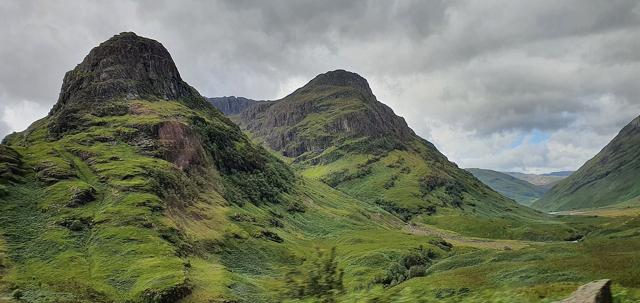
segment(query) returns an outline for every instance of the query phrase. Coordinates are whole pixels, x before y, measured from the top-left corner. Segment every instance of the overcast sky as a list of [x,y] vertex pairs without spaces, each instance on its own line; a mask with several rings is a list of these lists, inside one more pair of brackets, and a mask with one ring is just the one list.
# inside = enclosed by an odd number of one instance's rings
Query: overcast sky
[[64,73],[79,63],[92,47],[122,31],[129,31],[161,41],[171,53],[184,79],[206,96],[236,95],[259,99],[274,99],[282,97],[320,73],[340,68],[356,72],[367,78],[378,99],[392,107],[418,134],[434,143],[448,157],[463,167],[478,167],[512,171],[541,172],[576,169],[600,150],[627,123],[640,114],[640,3],[634,0],[438,1],[321,1],[314,0],[260,1],[41,1],[2,0],[0,6],[0,136],[25,129],[31,122],[46,115],[57,99]]

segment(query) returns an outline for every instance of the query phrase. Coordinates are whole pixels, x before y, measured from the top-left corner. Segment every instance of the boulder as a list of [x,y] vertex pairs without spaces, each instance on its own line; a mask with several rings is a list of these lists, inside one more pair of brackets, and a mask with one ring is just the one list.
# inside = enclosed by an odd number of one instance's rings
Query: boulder
[[591,282],[580,287],[568,298],[559,303],[612,303],[612,296],[610,288],[611,284],[611,280],[605,279]]

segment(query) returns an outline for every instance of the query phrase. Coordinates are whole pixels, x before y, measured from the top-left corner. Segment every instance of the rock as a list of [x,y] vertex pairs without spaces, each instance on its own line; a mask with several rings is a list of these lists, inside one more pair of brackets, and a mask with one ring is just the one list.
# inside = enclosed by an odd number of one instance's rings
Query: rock
[[203,99],[195,90],[183,81],[169,53],[162,44],[154,40],[138,36],[131,32],[124,32],[113,37],[92,49],[82,62],[73,69],[65,74],[60,94],[57,102],[49,114],[53,117],[50,129],[53,134],[59,134],[74,128],[83,115],[89,113],[97,116],[108,115],[126,114],[129,110],[128,106],[106,101],[116,99],[122,100],[143,99],[151,100],[158,99],[176,100],[181,99]]
[[568,298],[564,300],[558,303],[612,303],[612,296],[610,288],[611,284],[611,280],[605,279],[591,282],[580,287]]
[[207,100],[225,115],[235,115],[239,114],[247,108],[261,101],[252,100],[242,97],[228,96],[223,97],[207,98]]
[[318,75],[308,83],[283,99],[269,102],[260,102],[245,109],[240,113],[240,124],[259,137],[264,138],[267,145],[289,157],[298,157],[304,154],[320,154],[329,147],[339,145],[348,139],[371,138],[390,138],[395,141],[400,142],[412,140],[415,136],[413,132],[407,125],[404,119],[394,114],[393,110],[376,99],[369,86],[367,80],[355,73],[342,70],[337,70]]
[[193,96],[193,92],[190,86],[183,81],[169,53],[162,44],[154,40],[138,36],[131,32],[125,32],[113,37],[91,50],[81,63],[65,75],[61,92],[57,104],[52,110],[54,112],[66,104],[73,101],[88,102],[119,97],[130,99],[148,96],[159,97],[165,99],[176,99]]

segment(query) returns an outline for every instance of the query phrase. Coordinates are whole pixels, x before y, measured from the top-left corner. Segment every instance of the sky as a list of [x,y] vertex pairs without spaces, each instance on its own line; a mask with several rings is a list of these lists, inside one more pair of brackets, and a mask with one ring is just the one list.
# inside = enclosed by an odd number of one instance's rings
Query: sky
[[576,169],[602,149],[627,123],[640,114],[640,2],[629,0],[586,0],[368,1],[364,0],[216,1],[38,1],[2,0],[0,6],[0,138],[13,131],[22,131],[32,122],[46,115],[57,99],[64,74],[81,61],[92,47],[120,32],[129,31],[160,41],[171,53],[183,78],[205,96],[242,96],[261,100],[282,98],[320,73],[337,69],[351,70],[367,78],[376,97],[406,119],[417,134],[432,142],[451,160],[461,166],[536,173]]

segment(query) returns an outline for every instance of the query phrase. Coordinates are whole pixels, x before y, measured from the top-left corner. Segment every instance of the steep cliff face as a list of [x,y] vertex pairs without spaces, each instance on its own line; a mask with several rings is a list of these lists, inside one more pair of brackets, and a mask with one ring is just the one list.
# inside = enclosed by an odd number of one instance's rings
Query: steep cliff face
[[141,99],[158,100],[156,99],[177,100],[202,99],[198,93],[181,79],[180,75],[168,51],[158,42],[151,39],[140,37],[130,32],[124,32],[102,43],[90,51],[83,61],[65,75],[58,101],[50,111],[51,121],[50,129],[53,135],[58,135],[78,127],[85,114],[90,114],[98,116],[109,114],[127,109],[114,107],[111,103],[105,101],[116,99],[126,100]]
[[336,70],[319,75],[301,88],[280,100],[264,104],[258,104],[248,108],[241,112],[240,122],[245,128],[261,137],[272,149],[280,151],[286,156],[295,158],[307,154],[298,160],[308,159],[318,155],[331,146],[340,146],[362,138],[368,138],[373,140],[382,139],[398,144],[412,140],[414,132],[409,128],[403,118],[396,116],[390,108],[377,100],[365,79],[354,73],[342,70]]
[[266,101],[258,101],[249,99],[242,97],[228,96],[223,97],[207,98],[210,103],[224,114],[227,115],[235,115],[239,114],[246,109],[251,106],[259,102],[268,102]]

